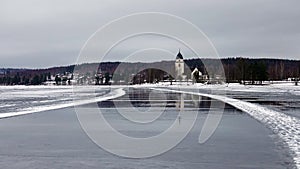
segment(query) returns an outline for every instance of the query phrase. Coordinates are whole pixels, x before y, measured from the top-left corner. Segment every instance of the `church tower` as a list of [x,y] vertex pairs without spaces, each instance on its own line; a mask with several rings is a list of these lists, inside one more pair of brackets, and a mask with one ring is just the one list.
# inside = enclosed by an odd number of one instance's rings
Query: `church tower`
[[175,79],[178,80],[183,80],[184,70],[184,62],[183,57],[180,51],[180,49],[176,57],[175,66],[175,77],[176,75]]

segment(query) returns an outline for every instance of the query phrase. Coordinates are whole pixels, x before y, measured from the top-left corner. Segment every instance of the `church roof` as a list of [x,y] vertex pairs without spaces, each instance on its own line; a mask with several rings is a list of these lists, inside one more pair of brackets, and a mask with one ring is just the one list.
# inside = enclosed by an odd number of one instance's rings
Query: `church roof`
[[183,59],[183,57],[179,49],[178,55],[177,53],[176,59]]

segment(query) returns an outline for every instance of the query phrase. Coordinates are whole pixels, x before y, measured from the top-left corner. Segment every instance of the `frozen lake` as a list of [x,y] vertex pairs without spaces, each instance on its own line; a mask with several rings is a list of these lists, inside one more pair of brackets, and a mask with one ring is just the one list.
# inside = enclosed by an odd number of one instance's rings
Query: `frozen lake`
[[[66,108],[55,110],[51,110],[38,113],[10,118],[0,119],[0,154],[1,158],[0,163],[1,167],[14,169],[25,168],[130,168],[188,168],[192,169],[199,168],[210,168],[214,169],[233,168],[293,168],[292,159],[289,155],[287,150],[273,133],[263,125],[246,114],[228,105],[226,105],[222,119],[217,129],[211,138],[203,144],[198,144],[198,137],[209,110],[217,111],[221,111],[219,107],[211,107],[212,102],[219,102],[205,97],[198,98],[199,103],[195,104],[191,95],[184,95],[184,111],[197,111],[198,115],[194,128],[182,142],[173,149],[161,155],[152,158],[142,159],[132,159],[119,157],[111,154],[103,150],[91,141],[81,128],[73,108]],[[179,100],[179,94],[169,93],[166,92],[167,97],[166,101],[167,105],[164,112],[161,117],[154,122],[146,125],[137,125],[120,116],[114,107],[114,103],[118,103],[118,108],[125,109],[129,109],[131,105],[142,111],[148,109],[150,105],[155,108],[161,108],[162,104],[158,97],[151,97],[154,101],[150,103],[147,95],[148,89],[136,89],[127,91],[127,95],[113,100],[98,102],[99,107],[109,123],[120,132],[129,136],[136,137],[147,137],[155,135],[165,130],[175,119],[178,114],[178,110],[176,106]],[[87,112],[98,108],[91,104],[87,104],[82,106]],[[97,92],[99,96],[104,95],[110,89],[102,89]],[[232,97],[245,97],[244,93],[234,93]],[[65,98],[71,98],[71,91],[69,96]],[[2,108],[3,112],[8,111]],[[56,97],[60,97],[57,93]]]

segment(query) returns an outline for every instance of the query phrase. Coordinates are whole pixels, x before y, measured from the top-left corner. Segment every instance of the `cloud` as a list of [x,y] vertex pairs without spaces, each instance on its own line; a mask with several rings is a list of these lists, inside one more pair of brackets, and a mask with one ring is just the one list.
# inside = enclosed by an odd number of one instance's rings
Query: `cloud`
[[[89,37],[98,29],[105,24],[112,20],[132,13],[141,12],[163,12],[168,13],[182,17],[190,21],[200,28],[211,40],[219,52],[223,56],[236,56],[269,57],[296,59],[300,59],[300,50],[298,46],[300,43],[300,24],[298,21],[300,17],[300,13],[299,9],[300,1],[296,0],[292,0],[288,2],[279,0],[268,0],[264,1],[258,0],[249,1],[243,0],[230,0],[226,1],[208,0],[199,1],[193,0],[182,1],[162,0],[143,1],[133,0],[124,1],[120,0],[87,1],[79,0],[70,1],[50,0],[41,1],[37,0],[17,1],[19,0],[0,0],[0,67],[45,67],[55,65],[60,65],[71,64],[75,62],[81,47]],[[122,55],[126,49],[121,46],[119,51],[115,51],[116,55]],[[177,51],[178,46],[165,47],[173,51]],[[123,58],[123,56],[115,56],[117,60],[118,57]]]

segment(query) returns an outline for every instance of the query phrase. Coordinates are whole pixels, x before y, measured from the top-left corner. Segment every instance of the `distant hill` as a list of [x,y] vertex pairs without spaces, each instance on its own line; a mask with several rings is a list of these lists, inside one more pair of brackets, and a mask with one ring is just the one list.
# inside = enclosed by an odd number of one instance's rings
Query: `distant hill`
[[[280,80],[292,77],[299,77],[300,73],[300,60],[271,59],[260,59],[238,58],[227,58],[221,60],[223,67],[217,66],[220,60],[213,59],[189,59],[185,60],[186,67],[185,68],[185,72],[190,72],[195,68],[198,68],[202,73],[206,74],[208,69],[216,74],[224,72],[227,80],[234,82],[244,80],[250,80],[258,77],[262,71],[265,71],[265,80]],[[174,72],[174,61],[164,61],[160,62],[146,63],[138,62],[134,63],[114,62],[92,63],[88,63],[77,65],[54,67],[43,69],[22,69],[4,68],[0,69],[0,85],[10,85],[21,84],[30,85],[33,79],[37,80],[41,82],[46,81],[48,77],[57,75],[58,74],[65,74],[66,72],[87,74],[92,77],[96,74],[107,74],[116,76],[120,76],[120,78],[127,79],[132,75],[142,71],[146,68],[157,68],[162,67],[165,71]],[[206,67],[202,64],[206,62]],[[73,71],[76,66],[76,72]],[[190,73],[186,74],[190,77]]]

